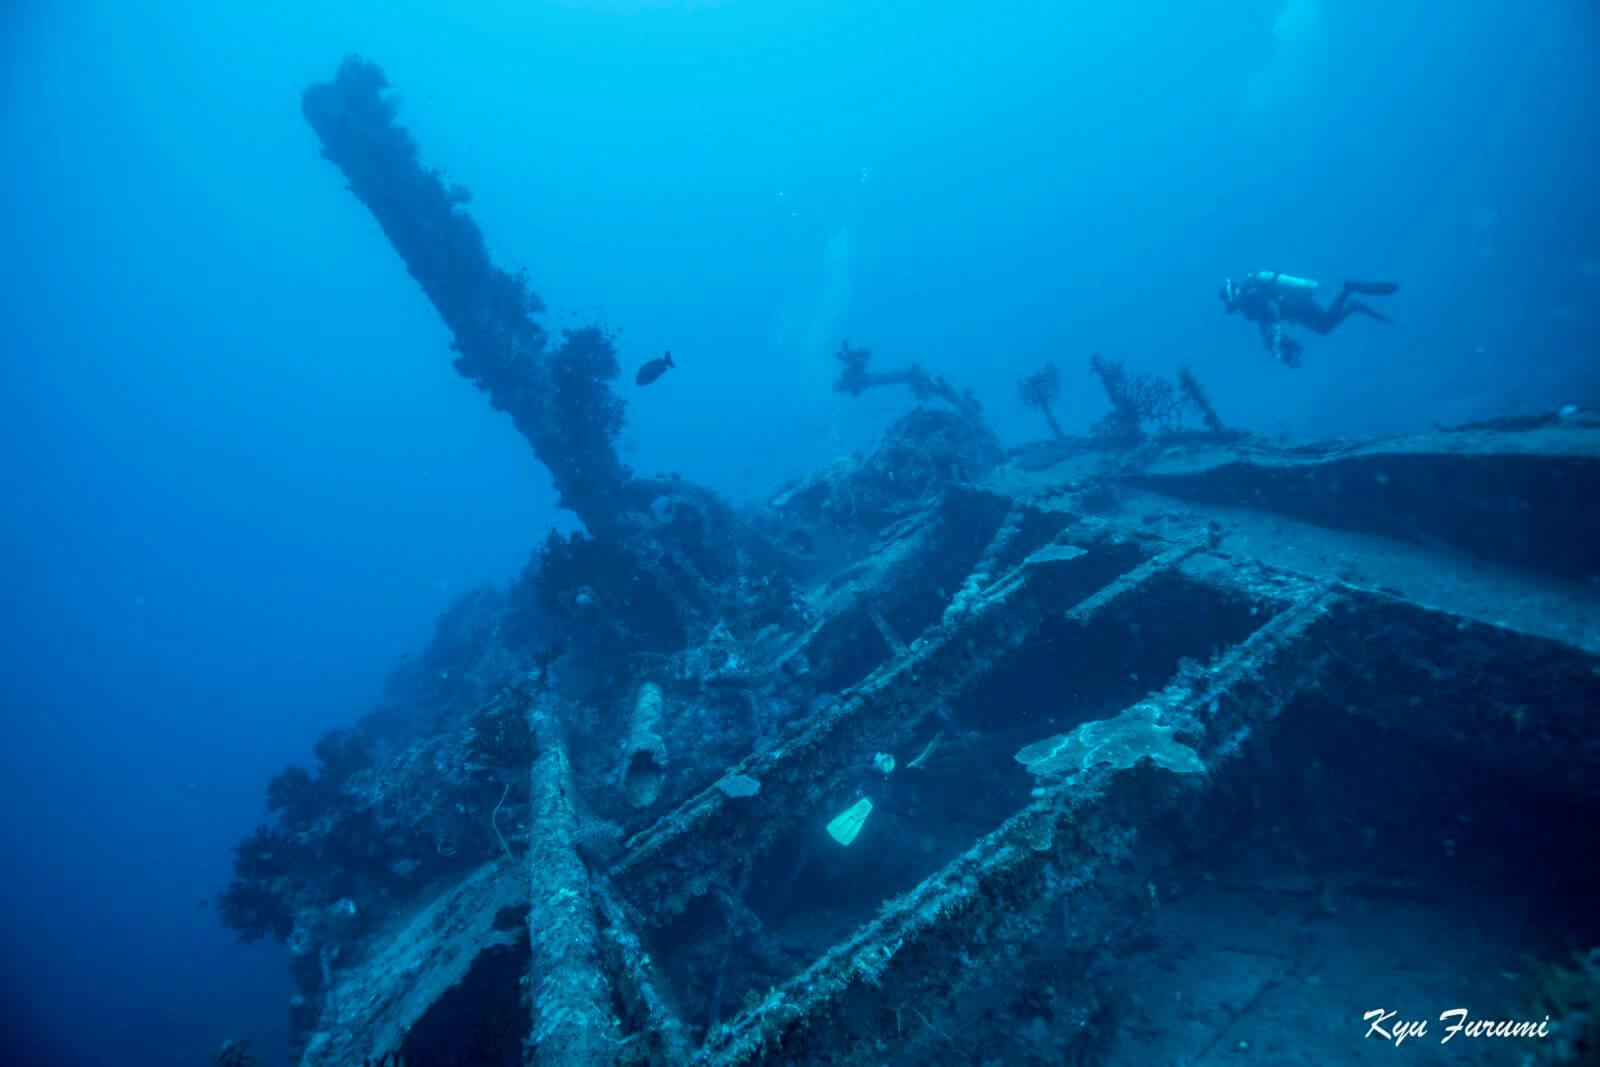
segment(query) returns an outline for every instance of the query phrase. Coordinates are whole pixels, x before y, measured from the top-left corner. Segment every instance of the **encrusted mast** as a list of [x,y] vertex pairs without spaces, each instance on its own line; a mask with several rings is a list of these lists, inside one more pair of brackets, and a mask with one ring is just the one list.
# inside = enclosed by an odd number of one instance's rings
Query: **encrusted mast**
[[546,331],[530,317],[545,308],[522,274],[511,274],[490,261],[481,230],[463,209],[471,195],[461,186],[446,186],[438,172],[421,166],[414,138],[395,121],[396,104],[387,94],[388,82],[376,65],[353,56],[345,61],[333,81],[313,86],[303,94],[303,113],[323,143],[323,156],[340,168],[357,198],[365,204],[454,335],[455,368],[488,394],[495,408],[508,413],[552,475],[563,505],[574,510],[592,531],[610,527],[622,507],[621,491],[630,474],[617,456],[613,442],[624,421],[624,406],[608,385],[619,373],[615,351],[608,336],[596,327],[567,332],[552,350]]
[[332,80],[304,92],[302,110],[323,143],[323,155],[343,172],[353,193],[365,204],[454,335],[455,369],[487,393],[494,407],[508,413],[551,475],[562,505],[575,511],[593,537],[551,542],[543,566],[578,580],[556,611],[619,619],[652,620],[650,639],[669,648],[722,624],[738,630],[786,617],[792,602],[786,554],[753,529],[714,493],[674,478],[636,478],[618,457],[614,442],[624,422],[624,404],[610,387],[620,368],[611,338],[597,326],[565,331],[557,344],[533,318],[544,306],[521,274],[511,274],[489,260],[482,232],[464,209],[471,195],[420,164],[416,142],[396,120],[397,107],[382,71],[360,57],[349,57]]

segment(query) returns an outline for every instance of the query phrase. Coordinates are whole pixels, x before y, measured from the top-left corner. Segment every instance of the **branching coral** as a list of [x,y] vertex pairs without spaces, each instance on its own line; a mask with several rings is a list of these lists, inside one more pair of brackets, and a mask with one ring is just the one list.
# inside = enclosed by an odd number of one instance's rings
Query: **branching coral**
[[1091,356],[1089,362],[1090,370],[1100,381],[1113,407],[1113,411],[1094,424],[1092,431],[1096,436],[1109,437],[1137,437],[1140,432],[1140,418],[1137,408],[1129,394],[1125,369],[1121,361],[1107,361],[1097,353]]
[[920,402],[936,398],[944,399],[964,416],[976,420],[980,418],[981,408],[972,390],[957,391],[940,375],[932,375],[915,363],[905,368],[879,372],[866,369],[871,357],[871,349],[853,346],[843,341],[834,356],[843,364],[843,369],[834,384],[834,390],[859,397],[866,389],[883,386],[905,385]]
[[315,744],[313,751],[320,764],[319,778],[326,782],[342,781],[372,765],[372,754],[366,738],[358,731],[336,729],[324,733]]
[[316,780],[307,769],[291,764],[267,783],[266,802],[269,812],[276,813],[284,823],[290,825],[307,825],[315,816],[321,797]]
[[1018,383],[1018,398],[1024,406],[1038,410],[1046,421],[1055,439],[1064,441],[1065,435],[1051,407],[1059,395],[1061,386],[1059,371],[1054,362],[1046,362],[1040,370],[1021,379]]
[[314,750],[320,765],[318,774],[314,776],[304,768],[292,765],[268,782],[267,805],[269,811],[277,814],[283,826],[302,829],[317,818],[323,809],[330,805],[351,776],[371,765],[371,753],[365,738],[354,730],[334,730],[326,733],[317,741]]
[[1141,436],[1144,421],[1156,422],[1163,430],[1173,427],[1186,411],[1195,409],[1188,395],[1175,390],[1171,382],[1150,373],[1129,374],[1122,361],[1108,360],[1095,353],[1089,360],[1090,370],[1100,381],[1114,409],[1092,426],[1092,432],[1099,437],[1129,439]]
[[[282,942],[295,930],[307,908],[316,909],[345,896],[364,902],[394,894],[421,863],[419,819],[407,809],[433,803],[437,797],[407,796],[392,766],[375,767],[367,733],[359,727],[326,733],[316,742],[317,771],[291,766],[273,778],[267,787],[267,806],[276,821],[260,826],[235,848],[233,879],[218,897],[218,917],[245,942],[269,936]],[[470,798],[479,778],[465,769],[451,785],[451,809]],[[466,749],[471,733],[465,728],[460,738],[450,740],[456,751]]]
[[307,856],[306,850],[286,834],[263,824],[235,847],[235,880],[217,896],[218,914],[224,924],[238,933],[239,940],[246,943],[269,937],[281,943],[286,942],[293,928],[295,912],[284,881]]

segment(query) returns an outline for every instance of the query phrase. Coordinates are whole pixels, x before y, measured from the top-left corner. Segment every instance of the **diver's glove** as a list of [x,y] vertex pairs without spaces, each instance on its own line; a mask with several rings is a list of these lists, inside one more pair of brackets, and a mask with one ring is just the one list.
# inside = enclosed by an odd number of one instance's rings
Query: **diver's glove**
[[1278,357],[1283,364],[1289,367],[1297,367],[1301,365],[1301,355],[1304,350],[1304,345],[1291,337],[1279,336],[1277,346]]

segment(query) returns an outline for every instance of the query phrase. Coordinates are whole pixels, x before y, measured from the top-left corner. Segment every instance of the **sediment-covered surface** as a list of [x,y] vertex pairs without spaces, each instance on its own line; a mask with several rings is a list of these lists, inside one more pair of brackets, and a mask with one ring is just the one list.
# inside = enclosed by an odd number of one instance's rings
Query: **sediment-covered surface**
[[[268,788],[276,819],[243,844],[222,912],[242,934],[289,939],[299,991],[293,1011],[308,1065],[406,1053],[417,1063],[617,1062],[1210,1063],[1256,1053],[1275,1063],[1375,1062],[1398,1051],[1363,1036],[1371,1007],[1429,1019],[1460,1001],[1480,1016],[1559,1017],[1563,1038],[1516,1049],[1547,1058],[1581,1040],[1594,972],[1572,956],[1600,942],[1593,826],[1600,825],[1600,558],[1595,549],[1600,423],[1580,414],[1407,437],[1291,448],[1225,430],[1068,439],[1003,455],[975,409],[938,392],[894,426],[874,455],[846,457],[743,512],[687,483],[637,479],[607,459],[593,492],[576,488],[606,446],[604,425],[560,405],[610,392],[605,360],[589,366],[585,389],[551,393],[548,347],[521,318],[472,319],[473,296],[435,295],[464,345],[464,371],[515,417],[590,530],[549,544],[511,589],[466,598],[376,711],[318,746],[318,772],[288,771]],[[358,65],[307,108],[353,183],[432,295],[445,283],[414,263],[437,253],[408,210],[450,214],[421,178],[387,186],[360,145],[387,145],[383,166],[417,166],[385,137],[393,108],[334,104],[382,88]],[[505,285],[472,243],[450,285]],[[1462,1062],[1503,1062],[1508,1043],[1462,1042]],[[559,454],[566,419],[590,419],[580,452]]]

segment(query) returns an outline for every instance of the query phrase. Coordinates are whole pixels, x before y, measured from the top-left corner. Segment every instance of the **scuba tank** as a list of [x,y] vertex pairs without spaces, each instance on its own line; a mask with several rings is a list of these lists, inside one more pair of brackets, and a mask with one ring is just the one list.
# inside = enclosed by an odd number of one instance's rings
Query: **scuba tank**
[[1316,281],[1272,271],[1257,271],[1249,275],[1249,280],[1262,287],[1273,291],[1275,295],[1290,296],[1310,296],[1320,285]]

